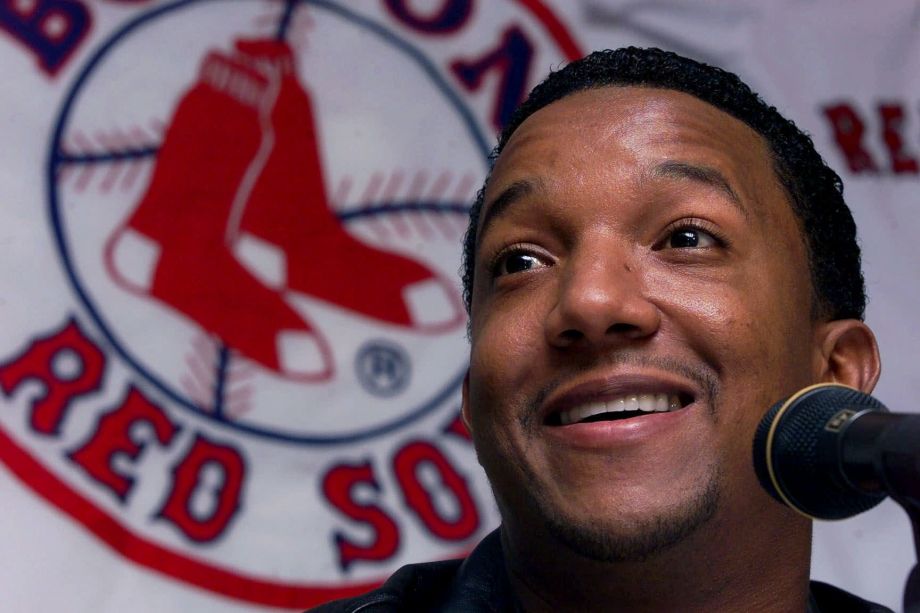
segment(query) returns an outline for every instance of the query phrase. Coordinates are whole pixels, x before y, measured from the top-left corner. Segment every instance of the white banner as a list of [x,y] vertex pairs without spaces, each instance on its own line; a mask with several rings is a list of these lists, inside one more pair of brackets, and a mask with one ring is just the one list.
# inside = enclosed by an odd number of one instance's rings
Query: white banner
[[[290,611],[365,590],[405,563],[463,555],[498,521],[489,488],[458,418],[458,392],[468,350],[457,274],[466,209],[483,178],[495,133],[528,90],[553,68],[592,49],[634,44],[663,46],[734,70],[808,132],[843,180],[860,229],[870,301],[868,320],[879,336],[885,371],[876,396],[895,410],[909,410],[915,381],[908,349],[919,339],[915,234],[919,151],[916,12],[907,0],[868,8],[857,2],[587,2],[435,0],[8,0],[0,3],[3,144],[0,153],[0,485],[4,558],[0,582],[0,610]],[[913,558],[908,523],[897,505],[887,503],[855,520],[818,528],[813,575],[895,608]]]

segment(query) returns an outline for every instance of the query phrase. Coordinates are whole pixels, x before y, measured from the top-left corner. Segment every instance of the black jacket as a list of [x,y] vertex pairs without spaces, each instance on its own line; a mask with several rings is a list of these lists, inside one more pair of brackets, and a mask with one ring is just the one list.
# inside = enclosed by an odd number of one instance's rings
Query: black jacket
[[[379,588],[359,597],[331,602],[311,610],[317,613],[385,613],[408,612],[469,613],[502,613],[518,611],[504,567],[502,549],[498,530],[487,535],[466,560],[452,560],[404,566],[398,570]],[[892,613],[890,609],[864,600],[827,584],[812,581],[807,613]]]

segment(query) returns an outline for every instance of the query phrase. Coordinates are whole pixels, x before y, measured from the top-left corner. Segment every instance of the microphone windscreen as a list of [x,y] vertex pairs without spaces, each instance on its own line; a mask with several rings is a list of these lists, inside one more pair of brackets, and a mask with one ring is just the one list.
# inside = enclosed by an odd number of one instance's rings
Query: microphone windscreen
[[821,384],[806,388],[771,407],[760,423],[754,438],[753,453],[755,471],[762,485],[773,498],[809,517],[823,519],[843,519],[872,508],[886,498],[884,493],[861,491],[846,479],[841,460],[842,431],[837,426],[845,415],[867,410],[888,411],[881,403],[871,396],[845,386],[833,384]]

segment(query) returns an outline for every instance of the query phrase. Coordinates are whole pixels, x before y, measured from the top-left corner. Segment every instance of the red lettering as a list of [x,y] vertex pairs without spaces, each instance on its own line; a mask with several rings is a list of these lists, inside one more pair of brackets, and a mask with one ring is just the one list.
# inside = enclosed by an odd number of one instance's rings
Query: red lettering
[[[173,470],[173,481],[171,491],[159,515],[173,523],[191,540],[202,542],[213,540],[222,534],[240,507],[245,470],[245,463],[241,454],[236,448],[210,441],[199,434],[188,453]],[[210,469],[219,474],[208,483],[205,474]]]
[[104,355],[82,332],[74,320],[70,320],[61,331],[33,342],[22,354],[0,367],[0,387],[7,396],[11,395],[20,385],[27,381],[37,380],[44,385],[44,393],[34,399],[31,406],[30,425],[37,432],[47,435],[57,434],[66,411],[74,399],[100,389],[105,363]]
[[69,457],[96,481],[107,487],[122,501],[126,500],[134,484],[134,478],[118,471],[114,466],[115,456],[126,457],[136,462],[146,446],[146,441],[135,440],[139,435],[136,426],[143,423],[152,427],[155,439],[163,446],[168,446],[178,429],[167,417],[162,410],[147,399],[137,390],[130,386],[125,399],[118,408],[102,416],[98,421],[94,434],[82,447],[70,453]]
[[533,47],[522,30],[516,26],[511,26],[504,31],[501,41],[494,49],[474,60],[455,60],[450,65],[452,72],[469,91],[478,91],[484,82],[484,76],[496,70],[500,75],[498,87],[492,113],[492,122],[495,128],[499,130],[509,121],[514,111],[524,98],[533,58]]
[[[393,462],[395,474],[400,485],[407,505],[419,518],[432,534],[444,540],[455,541],[465,540],[475,533],[480,523],[478,512],[466,481],[449,462],[437,447],[427,442],[412,442],[403,447],[396,455]],[[437,472],[441,487],[439,491],[434,491],[436,486],[423,484],[420,472],[424,466],[430,466]],[[447,517],[437,505],[435,498],[438,494],[443,501],[445,493],[454,500],[456,511],[453,518]]]
[[362,464],[354,465],[338,465],[329,470],[323,480],[322,486],[325,497],[332,505],[350,519],[368,525],[374,533],[373,541],[366,545],[355,543],[339,530],[334,533],[334,539],[338,550],[340,567],[344,570],[350,567],[355,561],[369,561],[378,562],[387,560],[395,554],[399,545],[399,530],[394,520],[378,506],[371,503],[360,503],[355,500],[356,491],[362,486],[376,492],[380,492],[380,487],[374,475],[370,462],[366,461]]
[[13,0],[0,0],[0,27],[30,50],[34,54],[43,70],[52,75],[64,65],[77,49],[91,27],[91,19],[89,11],[83,3],[73,0],[31,0],[24,2]]
[[830,123],[837,144],[846,159],[849,168],[853,173],[876,172],[877,167],[868,151],[863,147],[862,140],[865,130],[864,123],[854,109],[849,104],[840,104],[833,106],[828,106],[823,109],[824,114]]
[[878,111],[882,124],[882,135],[889,154],[892,172],[898,174],[918,174],[918,161],[907,151],[901,134],[904,117],[904,108],[899,104],[879,104]]
[[384,4],[397,19],[420,33],[427,34],[443,34],[455,31],[464,25],[470,17],[472,6],[471,0],[445,0],[437,11],[432,11],[427,15],[420,15],[417,10],[410,7],[406,0],[385,0]]

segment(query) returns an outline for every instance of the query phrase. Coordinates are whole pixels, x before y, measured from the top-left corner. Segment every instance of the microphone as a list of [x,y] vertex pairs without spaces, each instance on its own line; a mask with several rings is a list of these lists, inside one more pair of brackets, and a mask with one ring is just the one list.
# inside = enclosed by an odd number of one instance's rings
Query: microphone
[[920,508],[920,415],[890,413],[884,405],[871,396],[849,387],[835,384],[819,384],[804,389],[772,406],[761,421],[754,438],[753,453],[755,470],[762,485],[776,500],[811,518],[824,519],[843,519],[865,511],[877,505],[889,494],[905,507]]

